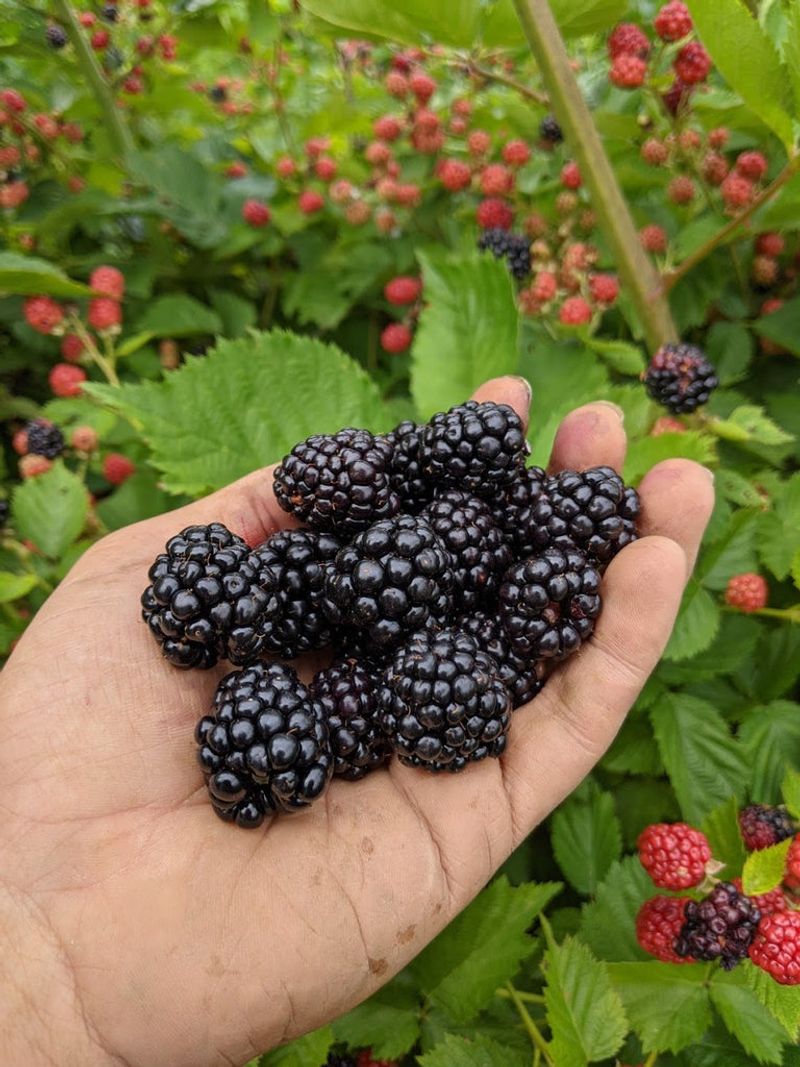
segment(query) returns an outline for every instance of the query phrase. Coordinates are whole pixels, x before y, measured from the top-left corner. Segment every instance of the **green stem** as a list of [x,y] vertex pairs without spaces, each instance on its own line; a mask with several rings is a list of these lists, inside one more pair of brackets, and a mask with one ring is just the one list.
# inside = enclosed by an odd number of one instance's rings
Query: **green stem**
[[514,1003],[518,1013],[535,1049],[539,1050],[548,1067],[554,1067],[547,1043],[531,1016],[518,992],[511,982],[507,982],[506,988],[511,999]]
[[[536,1004],[546,1004],[545,997],[542,995],[520,990],[516,990],[516,995],[525,1002]],[[496,989],[495,995],[502,998],[511,999],[511,995],[507,989],[503,988]]]
[[77,61],[87,82],[91,88],[105,118],[106,131],[116,152],[124,163],[127,157],[136,149],[130,131],[121,116],[92,49],[80,25],[69,0],[53,0],[53,6],[59,18],[63,23],[73,45]]
[[654,1051],[649,1054],[642,1067],[655,1067],[656,1062],[658,1053]]
[[655,349],[665,342],[677,340],[677,332],[658,273],[642,247],[631,214],[571,66],[567,52],[547,0],[514,0],[516,11],[542,75],[555,115],[563,128],[590,194],[601,227],[615,259],[620,276],[640,320],[649,347]]
[[120,382],[113,363],[101,354],[92,337],[86,329],[78,316],[74,314],[71,318],[70,324],[75,333],[81,340],[92,361],[96,364],[111,385],[119,386]]

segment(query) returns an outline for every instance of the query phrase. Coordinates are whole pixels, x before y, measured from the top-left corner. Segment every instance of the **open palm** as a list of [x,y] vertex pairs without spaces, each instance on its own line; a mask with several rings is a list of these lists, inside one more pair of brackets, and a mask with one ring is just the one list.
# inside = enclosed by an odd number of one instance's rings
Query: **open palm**
[[[348,1009],[399,970],[471,899],[515,846],[582,779],[607,747],[663,649],[714,500],[709,472],[686,461],[669,461],[654,468],[642,482],[643,536],[612,563],[604,581],[604,610],[593,639],[555,673],[537,700],[515,713],[506,754],[454,776],[431,776],[396,763],[357,784],[335,780],[319,804],[294,817],[279,817],[256,832],[243,832],[214,818],[194,756],[193,726],[210,701],[222,671],[179,673],[161,659],[136,608],[149,563],[170,536],[185,525],[220,520],[253,545],[289,521],[273,501],[270,470],[258,472],[204,500],[110,535],[84,556],[37,615],[0,679],[0,902],[0,923],[17,931],[6,948],[21,1009],[11,1047],[44,1050],[51,1025],[57,1063],[120,1063],[144,1067],[237,1064]],[[621,420],[612,406],[594,403],[572,413],[558,430],[552,467],[621,466],[626,445]],[[510,403],[525,417],[528,391],[518,379],[500,379],[483,386],[477,398]]]

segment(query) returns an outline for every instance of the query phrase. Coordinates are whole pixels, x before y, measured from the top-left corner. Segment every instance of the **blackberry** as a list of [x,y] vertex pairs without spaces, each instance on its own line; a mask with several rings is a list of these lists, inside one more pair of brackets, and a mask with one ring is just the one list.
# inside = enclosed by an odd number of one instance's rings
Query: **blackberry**
[[280,664],[259,663],[226,675],[217,687],[212,714],[201,719],[195,730],[199,762],[205,775],[212,804],[219,817],[247,828],[259,826],[266,815],[279,811],[291,812],[306,807],[322,794],[331,776],[333,761],[322,705],[299,680],[293,668]]
[[685,920],[675,944],[675,950],[678,955],[704,961],[720,960],[723,969],[730,970],[748,955],[748,950],[755,936],[761,914],[751,899],[743,895],[730,883],[719,883],[701,902],[691,900],[686,903],[684,914]]
[[420,468],[425,478],[439,485],[465,489],[480,496],[494,497],[499,488],[513,481],[524,464],[527,446],[521,421],[515,411],[507,405],[472,400],[434,416],[423,429],[420,447]]
[[563,471],[548,479],[546,486],[547,503],[542,502],[539,513],[549,510],[550,514],[545,523],[551,545],[561,548],[577,546],[592,559],[607,564],[618,551],[636,539],[636,522],[639,512],[639,499],[636,490],[627,486],[611,467],[601,466],[583,472]]
[[497,616],[480,610],[456,619],[455,625],[475,638],[481,650],[489,654],[498,666],[500,678],[511,695],[513,710],[533,699],[541,690],[544,684],[544,665],[542,661],[530,660],[519,655],[513,649],[510,640]]
[[541,139],[549,144],[557,144],[563,142],[563,130],[553,114],[548,114],[541,120],[539,130]]
[[218,103],[225,101],[227,98],[227,92],[224,86],[217,85],[211,87],[208,91],[208,96],[211,101]]
[[429,618],[442,619],[452,610],[453,559],[425,518],[401,515],[394,519],[379,520],[338,553],[326,576],[323,609],[332,622],[362,629],[373,647],[387,649],[400,643],[405,636],[424,627]]
[[498,259],[505,259],[513,276],[518,279],[526,277],[531,271],[530,243],[527,237],[511,233],[500,227],[492,227],[482,231],[478,241],[478,249],[489,251]]
[[259,585],[256,565],[245,542],[220,523],[189,526],[167,542],[164,553],[158,555],[149,570],[150,583],[141,596],[142,616],[165,656],[174,666],[210,668],[222,657],[240,665],[253,659],[262,651],[261,625],[264,612],[273,607],[267,594]]
[[795,825],[785,808],[768,806],[759,804],[752,804],[739,811],[739,823],[741,834],[746,848],[751,851],[761,850],[793,836],[796,831]]
[[10,512],[10,508],[8,500],[4,499],[0,499],[0,529],[7,523]]
[[419,632],[396,653],[383,678],[378,697],[380,725],[402,763],[435,771],[460,772],[470,762],[501,754],[505,747],[511,712],[511,698],[499,675],[496,662],[479,647],[474,637],[454,627],[433,633]]
[[642,378],[648,393],[653,399],[675,414],[690,413],[706,403],[718,383],[718,378],[714,367],[701,349],[692,345],[682,344],[664,344],[656,352]]
[[515,564],[505,573],[499,593],[499,610],[502,623],[516,653],[531,659],[548,658],[560,660],[574,652],[591,634],[601,606],[599,593],[600,574],[578,549],[548,549],[542,555]]
[[440,493],[424,511],[423,515],[452,555],[454,562],[454,602],[456,607],[468,610],[493,597],[499,587],[501,576],[512,561],[512,554],[502,531],[495,521],[488,503],[475,496],[457,489],[448,489]]
[[256,565],[259,583],[270,598],[270,609],[263,615],[260,631],[265,652],[289,659],[330,644],[332,636],[329,624],[320,607],[325,572],[342,546],[335,536],[326,532],[300,529],[278,531],[253,551],[252,558]]
[[547,476],[544,470],[538,467],[521,468],[512,482],[496,495],[492,505],[495,520],[504,530],[507,538],[517,558],[526,558],[539,553],[549,545],[549,537],[545,525],[549,504],[544,493]]
[[100,13],[100,18],[105,21],[111,23],[116,23],[118,19],[118,9],[116,5],[111,3],[107,3],[102,6]]
[[42,419],[37,419],[28,423],[25,428],[28,453],[43,456],[49,459],[53,459],[57,457],[63,452],[65,444],[63,435],[60,429],[49,421]]
[[330,1051],[326,1061],[321,1067],[357,1067],[357,1060],[348,1054],[340,1054]]
[[68,36],[64,29],[58,25],[52,24],[47,27],[45,34],[46,43],[55,50],[60,50],[64,48],[68,41]]
[[362,663],[353,658],[337,661],[315,675],[310,690],[324,708],[334,760],[334,775],[354,782],[386,762],[391,752],[377,725],[377,674]]
[[420,449],[422,428],[412,421],[406,420],[385,436],[392,449],[390,476],[392,487],[398,494],[400,501],[400,510],[407,514],[418,514],[430,500],[433,494],[434,486],[424,478],[420,465]]
[[349,536],[364,529],[377,520],[392,517],[400,508],[400,499],[390,484],[389,473],[393,448],[385,437],[375,437],[366,430],[347,428],[333,435],[314,435],[294,447],[275,472],[274,491],[281,508],[312,526]]

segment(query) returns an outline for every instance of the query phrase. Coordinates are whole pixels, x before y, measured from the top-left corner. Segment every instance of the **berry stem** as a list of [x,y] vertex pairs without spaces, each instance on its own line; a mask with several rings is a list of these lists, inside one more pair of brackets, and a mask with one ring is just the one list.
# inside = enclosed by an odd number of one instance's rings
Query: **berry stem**
[[536,1025],[518,992],[510,981],[506,986],[509,995],[515,1006],[534,1047],[539,1051],[546,1064],[550,1067],[554,1067],[554,1062],[550,1055],[548,1045],[541,1032]]
[[107,134],[116,152],[125,163],[127,157],[135,151],[135,145],[129,129],[119,112],[105,78],[83,30],[78,21],[70,0],[53,0],[53,6],[59,19],[63,24],[73,45],[78,63],[87,82],[91,88],[104,116]]
[[663,291],[668,293],[681,279],[718,247],[726,241],[728,237],[749,220],[758,209],[775,196],[778,191],[794,176],[800,166],[800,154],[791,156],[783,169],[773,182],[759,193],[745,210],[735,216],[711,238],[670,272],[664,275],[662,282]]
[[92,361],[96,364],[111,385],[119,386],[120,382],[113,363],[101,354],[89,332],[85,329],[84,325],[76,314],[71,320],[70,324],[75,333],[81,340]]
[[657,1060],[658,1053],[654,1049],[648,1056],[641,1067],[655,1067]]
[[571,66],[565,46],[547,0],[514,0],[516,11],[532,52],[538,64],[555,113],[564,130],[589,192],[601,227],[613,253],[618,270],[638,316],[649,347],[654,351],[663,344],[678,340],[677,332],[658,273],[642,247],[631,214]]

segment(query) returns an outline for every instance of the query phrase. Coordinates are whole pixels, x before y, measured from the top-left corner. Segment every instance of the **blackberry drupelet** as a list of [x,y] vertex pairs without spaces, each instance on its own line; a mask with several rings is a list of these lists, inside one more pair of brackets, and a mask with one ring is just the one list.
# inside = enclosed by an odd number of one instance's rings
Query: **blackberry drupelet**
[[390,468],[390,479],[392,487],[397,493],[400,499],[400,512],[407,514],[418,514],[432,498],[434,486],[424,478],[420,465],[420,449],[422,428],[412,421],[406,420],[385,436],[392,449],[392,456]]
[[475,638],[481,651],[488,653],[497,664],[499,676],[511,695],[513,710],[533,699],[544,688],[545,666],[542,661],[530,660],[517,654],[513,649],[509,638],[495,614],[479,610],[459,617],[454,625]]
[[401,515],[393,519],[381,520],[359,535],[338,553],[325,579],[325,591],[322,608],[333,623],[358,628],[365,632],[365,640],[376,649],[395,647],[409,634],[424,627],[430,618],[443,619],[452,609],[453,559],[426,519],[420,516]]
[[732,883],[718,883],[705,899],[699,902],[689,900],[685,907],[685,921],[675,944],[675,950],[678,955],[704,961],[719,960],[724,970],[730,970],[748,955],[748,950],[755,936],[761,914],[751,899],[742,895]]
[[455,628],[448,628],[434,633],[420,632],[397,651],[384,675],[378,696],[380,726],[402,763],[435,771],[459,772],[470,762],[501,754],[505,747],[511,712],[511,698],[499,675],[497,665],[491,657],[480,649],[475,638]]
[[513,234],[500,227],[491,227],[481,232],[478,241],[478,249],[490,251],[498,259],[505,259],[512,275],[519,279],[526,277],[531,271],[530,241],[526,236]]
[[270,609],[262,618],[260,631],[265,652],[289,659],[330,644],[332,637],[330,626],[320,606],[325,573],[342,545],[338,538],[323,531],[293,529],[278,531],[253,551],[252,558],[257,568],[258,582],[270,599]]
[[711,393],[718,384],[718,378],[714,367],[701,349],[692,344],[663,344],[654,355],[642,378],[648,393],[653,399],[675,414],[691,413],[708,401]]
[[334,760],[334,775],[351,781],[358,780],[386,762],[391,751],[377,724],[377,696],[378,674],[355,658],[336,661],[315,675],[310,690],[324,708]]
[[256,565],[245,542],[220,523],[189,526],[167,542],[164,552],[158,555],[149,570],[150,583],[141,596],[142,616],[165,656],[174,666],[210,668],[222,657],[239,664],[253,660],[262,650],[261,624],[264,612],[275,608],[268,595],[259,585]]
[[758,804],[752,804],[739,811],[739,823],[741,834],[746,848],[751,851],[761,850],[794,836],[797,829],[795,824],[785,807],[775,807]]
[[223,678],[215,694],[212,714],[201,719],[197,725],[195,735],[198,746],[198,759],[205,775],[212,804],[220,818],[247,828],[260,826],[265,816],[277,811],[292,812],[308,806],[322,794],[331,776],[333,759],[322,705],[298,679],[293,668],[280,664],[259,663],[230,673]]
[[515,478],[497,494],[492,502],[492,508],[495,521],[504,529],[507,540],[517,558],[525,558],[537,554],[549,546],[549,538],[545,524],[550,508],[545,492],[546,472],[538,467],[527,467],[519,470]]
[[565,470],[548,479],[546,485],[546,493],[551,513],[546,523],[550,544],[558,548],[578,547],[592,559],[604,564],[609,562],[622,548],[636,539],[636,522],[639,512],[639,498],[635,489],[627,487],[613,468],[602,466],[580,472]]
[[466,610],[472,609],[496,595],[502,575],[512,561],[512,554],[502,531],[495,521],[488,503],[475,496],[457,489],[442,490],[422,513],[454,559],[454,606]]
[[506,405],[472,400],[434,416],[423,429],[420,450],[420,467],[424,478],[441,486],[452,486],[491,498],[496,496],[498,489],[513,481],[523,466],[527,448],[521,420],[514,410]]
[[541,121],[539,129],[541,138],[550,144],[556,144],[563,141],[563,132],[559,123],[553,115],[546,115]]
[[531,659],[548,658],[560,660],[574,652],[591,634],[601,606],[599,593],[600,573],[578,549],[548,549],[541,555],[512,565],[505,574],[499,593],[499,611],[502,624],[516,653]]
[[60,25],[52,24],[47,27],[45,34],[46,41],[49,46],[55,50],[60,50],[64,48],[68,41],[68,35]]
[[59,428],[49,421],[42,419],[37,419],[28,423],[25,428],[28,453],[43,456],[49,459],[54,459],[63,452],[65,445],[63,434]]
[[346,536],[359,532],[378,520],[394,516],[400,508],[399,497],[390,484],[389,470],[392,458],[392,446],[385,437],[376,437],[365,430],[348,428],[331,435],[314,435],[294,447],[275,472],[274,491],[281,508],[311,526]]

